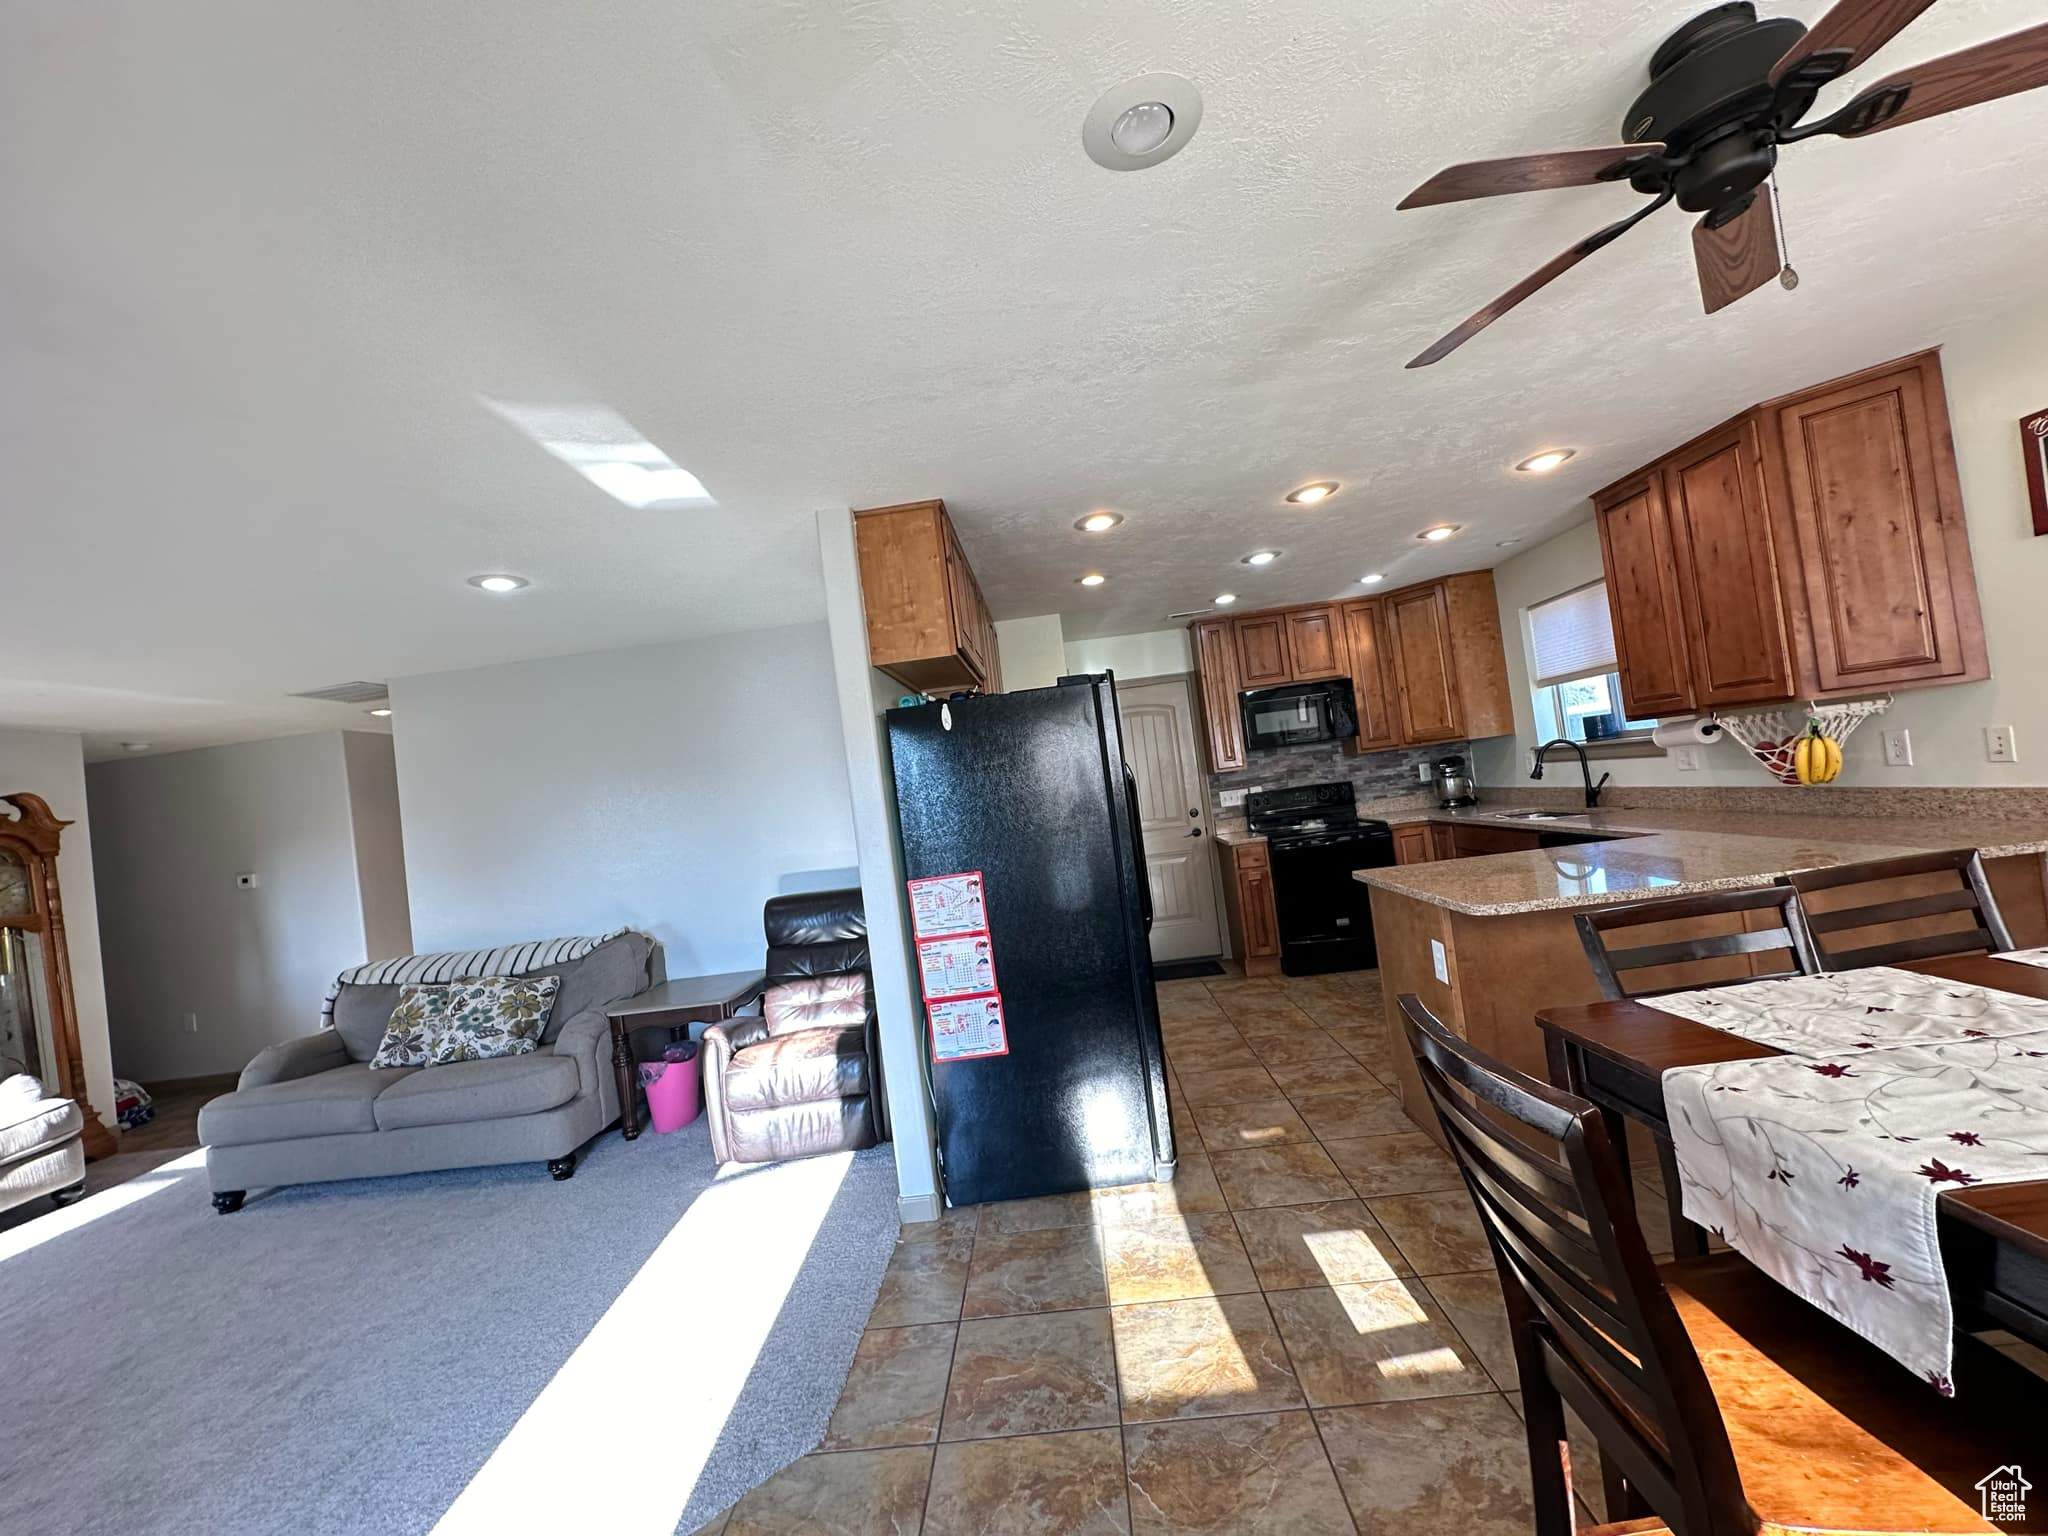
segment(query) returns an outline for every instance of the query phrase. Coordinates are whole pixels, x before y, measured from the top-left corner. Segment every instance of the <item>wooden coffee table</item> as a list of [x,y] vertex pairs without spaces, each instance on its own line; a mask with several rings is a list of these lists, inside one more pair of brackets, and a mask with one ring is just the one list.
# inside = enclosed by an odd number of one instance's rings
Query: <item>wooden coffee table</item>
[[648,1028],[685,1029],[693,1022],[714,1023],[731,1017],[761,994],[765,985],[765,973],[759,969],[702,976],[670,979],[640,994],[607,1005],[606,1012],[610,1024],[623,1139],[635,1139],[640,1133],[632,1033]]

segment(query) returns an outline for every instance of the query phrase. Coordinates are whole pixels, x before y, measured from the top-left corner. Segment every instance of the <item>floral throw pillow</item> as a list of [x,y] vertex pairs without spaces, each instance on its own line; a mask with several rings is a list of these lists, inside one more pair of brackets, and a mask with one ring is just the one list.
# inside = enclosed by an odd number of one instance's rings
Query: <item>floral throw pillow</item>
[[386,1031],[370,1063],[372,1069],[425,1066],[441,1030],[450,990],[448,985],[404,985],[387,1024]]
[[560,982],[558,975],[478,978],[452,984],[435,1039],[431,1042],[426,1065],[433,1066],[534,1052],[540,1043]]

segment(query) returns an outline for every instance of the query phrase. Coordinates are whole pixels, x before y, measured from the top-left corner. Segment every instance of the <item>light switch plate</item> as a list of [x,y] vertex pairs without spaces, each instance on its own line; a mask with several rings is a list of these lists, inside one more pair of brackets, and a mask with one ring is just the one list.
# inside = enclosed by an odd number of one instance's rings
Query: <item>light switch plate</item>
[[1892,767],[1913,767],[1912,748],[1909,729],[1899,728],[1885,731],[1883,736],[1885,765]]
[[1444,944],[1440,940],[1432,939],[1430,943],[1433,968],[1436,979],[1441,983],[1448,984],[1447,956]]
[[2009,725],[1994,725],[1985,727],[1985,746],[1987,761],[1999,763],[2014,763],[2018,761],[2013,727]]
[[1219,806],[1224,809],[1235,809],[1243,806],[1246,797],[1247,791],[1243,789],[1227,789],[1219,792],[1218,799]]

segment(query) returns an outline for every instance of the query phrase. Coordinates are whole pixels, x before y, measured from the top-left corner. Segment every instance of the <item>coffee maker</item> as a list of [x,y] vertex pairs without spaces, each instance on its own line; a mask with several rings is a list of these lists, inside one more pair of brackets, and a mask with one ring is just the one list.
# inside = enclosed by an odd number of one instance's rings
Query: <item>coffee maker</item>
[[1446,809],[1469,806],[1476,803],[1475,785],[1462,756],[1452,755],[1438,759],[1435,764],[1440,806]]

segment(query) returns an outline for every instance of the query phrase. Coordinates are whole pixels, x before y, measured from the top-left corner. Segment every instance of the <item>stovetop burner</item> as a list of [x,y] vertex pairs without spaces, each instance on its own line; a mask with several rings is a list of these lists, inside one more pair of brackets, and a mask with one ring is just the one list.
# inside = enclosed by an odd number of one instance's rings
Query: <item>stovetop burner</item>
[[1361,821],[1356,812],[1354,787],[1348,780],[1269,791],[1258,791],[1246,796],[1248,829],[1275,842],[1339,835],[1383,827],[1383,823]]

